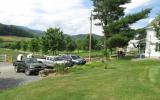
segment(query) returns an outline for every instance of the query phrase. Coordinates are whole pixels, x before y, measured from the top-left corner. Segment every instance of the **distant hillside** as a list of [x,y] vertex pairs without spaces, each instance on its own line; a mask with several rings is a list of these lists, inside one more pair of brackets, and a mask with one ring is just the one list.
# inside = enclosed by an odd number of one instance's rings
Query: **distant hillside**
[[22,26],[18,26],[21,28],[28,32],[29,32],[37,36],[41,36],[43,33],[44,32],[39,30],[35,30]]
[[0,36],[14,36],[27,37],[31,37],[40,36],[38,35],[43,33],[43,32],[38,30],[34,30],[21,26],[9,25],[1,24],[0,22]]
[[[78,35],[72,35],[72,38],[75,40],[79,39],[83,39],[87,37],[89,35],[87,34],[80,34]],[[93,37],[97,39],[101,39],[102,37],[102,36],[94,34],[92,34]]]
[[[22,37],[27,37],[31,38],[37,36],[42,36],[43,35],[43,31],[38,30],[34,30],[23,26],[9,25],[1,24],[0,22],[0,36],[9,36],[10,37],[14,36],[17,37],[15,36]],[[68,37],[66,36],[71,36],[74,40],[86,38],[88,34],[84,34],[74,35],[68,35],[66,34],[63,36]],[[93,37],[97,39],[101,39],[103,37],[95,34],[92,34]]]

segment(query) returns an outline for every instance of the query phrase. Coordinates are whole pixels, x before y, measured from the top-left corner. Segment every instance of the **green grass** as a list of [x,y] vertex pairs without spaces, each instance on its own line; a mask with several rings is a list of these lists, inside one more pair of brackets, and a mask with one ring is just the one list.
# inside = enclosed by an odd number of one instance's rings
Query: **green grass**
[[16,50],[6,49],[4,49],[0,48],[0,55],[7,55],[7,59],[9,60],[13,59],[11,60],[15,61],[18,55],[18,54],[22,54],[27,55],[24,53],[22,53]]
[[122,60],[116,61],[118,60],[114,60],[108,64],[108,69],[104,69],[104,64],[99,61],[97,61],[91,64],[89,64],[82,66],[77,66],[71,69],[70,68],[70,73],[63,76],[54,77],[50,77],[34,83],[16,88],[7,90],[0,93],[0,99],[3,100],[159,100],[160,98],[160,77],[159,79],[160,73],[160,61],[138,61]]
[[[83,57],[89,57],[89,52],[87,51],[82,50],[78,51],[76,50],[72,52],[62,51],[64,52],[58,52],[61,54],[74,54],[79,55]],[[102,56],[102,52],[100,51],[95,51],[95,50],[91,52],[91,57],[101,57]]]
[[30,40],[32,38],[23,37],[11,36],[0,36],[1,39],[5,42],[12,42],[26,40]]

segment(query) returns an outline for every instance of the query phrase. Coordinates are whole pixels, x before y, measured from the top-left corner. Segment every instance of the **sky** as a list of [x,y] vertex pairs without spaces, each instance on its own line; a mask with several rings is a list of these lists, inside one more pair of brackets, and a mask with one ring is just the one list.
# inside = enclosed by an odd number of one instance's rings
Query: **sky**
[[[92,8],[93,10],[92,2],[89,0],[0,0],[0,23],[11,25],[25,26],[29,28],[34,29],[45,31],[46,31],[46,29],[50,27],[54,27],[61,28],[62,31],[66,34],[74,35],[79,34],[84,34],[89,33],[90,21],[89,23],[90,12]],[[132,0],[132,3],[127,4],[125,5],[126,9],[125,11],[126,15],[129,14],[138,12],[146,8],[153,8],[151,13],[147,19],[144,19],[131,26],[133,28],[140,28],[144,27],[154,19],[158,12],[160,12],[160,0]],[[93,24],[93,33],[100,35],[102,35],[102,30],[100,26],[94,26]]]

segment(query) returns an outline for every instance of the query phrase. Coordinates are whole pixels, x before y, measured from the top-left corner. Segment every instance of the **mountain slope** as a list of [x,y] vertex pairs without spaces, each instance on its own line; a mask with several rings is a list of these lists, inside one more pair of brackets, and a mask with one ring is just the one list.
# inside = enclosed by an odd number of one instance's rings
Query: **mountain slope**
[[13,36],[28,37],[33,37],[38,36],[37,34],[43,33],[41,31],[33,30],[32,30],[28,28],[26,28],[22,26],[9,25],[1,24],[0,22],[0,36]]
[[[89,34],[81,34],[77,35],[73,35],[71,36],[73,40],[74,39],[75,40],[82,39],[86,38],[88,35]],[[102,36],[94,34],[91,35],[94,37],[94,38],[100,40],[98,39],[102,39]]]

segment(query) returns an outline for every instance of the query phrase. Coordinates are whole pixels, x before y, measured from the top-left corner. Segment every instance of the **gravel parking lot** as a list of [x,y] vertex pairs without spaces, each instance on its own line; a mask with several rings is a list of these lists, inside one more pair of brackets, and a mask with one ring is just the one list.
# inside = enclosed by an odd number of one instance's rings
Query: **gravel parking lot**
[[16,73],[14,72],[14,68],[12,64],[10,63],[4,63],[0,62],[0,89],[4,89],[11,88],[21,85],[22,85],[33,82],[34,81],[35,81],[42,79],[38,76],[27,76],[23,73]]

